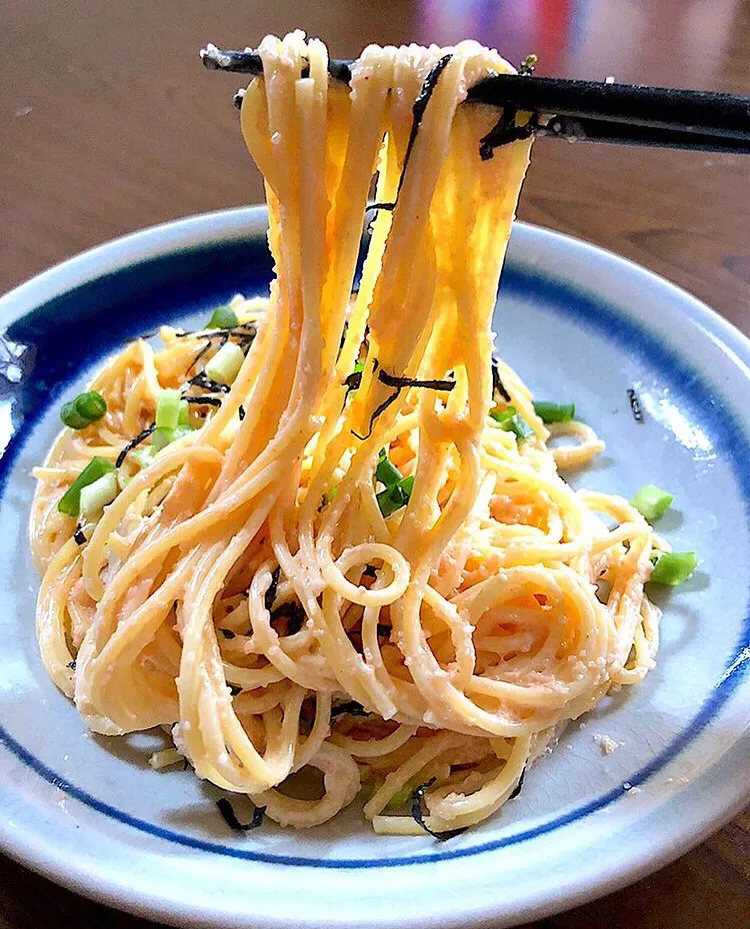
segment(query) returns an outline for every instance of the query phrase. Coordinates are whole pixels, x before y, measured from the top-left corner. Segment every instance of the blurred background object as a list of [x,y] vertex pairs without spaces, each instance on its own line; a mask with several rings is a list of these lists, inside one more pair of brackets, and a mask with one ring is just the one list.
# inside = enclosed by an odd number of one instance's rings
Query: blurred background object
[[[113,4],[97,0],[4,0],[0,13],[0,293],[74,253],[138,228],[189,214],[262,201],[262,184],[245,151],[231,102],[239,78],[203,71],[197,50],[209,40],[227,48],[255,44],[269,31],[280,35],[297,26],[325,40],[333,57],[355,57],[366,43],[452,43],[470,37],[495,48],[516,65],[531,51],[539,54],[538,74],[656,84],[750,94],[750,3],[746,0],[274,0],[129,0]],[[519,217],[590,240],[642,263],[698,295],[746,332],[750,332],[750,157],[539,141],[520,205]],[[632,888],[541,924],[548,929],[642,929],[698,929],[718,920],[723,929],[746,927],[750,865],[747,812],[693,852]],[[131,929],[148,924],[78,898],[0,858],[0,929],[49,929],[67,917],[83,929],[106,925]]]

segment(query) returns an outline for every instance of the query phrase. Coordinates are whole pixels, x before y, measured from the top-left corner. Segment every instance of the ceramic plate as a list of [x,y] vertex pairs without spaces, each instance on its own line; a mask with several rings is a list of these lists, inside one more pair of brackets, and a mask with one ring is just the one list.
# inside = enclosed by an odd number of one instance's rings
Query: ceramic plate
[[[59,428],[60,399],[80,388],[108,354],[165,320],[191,325],[239,290],[248,295],[266,292],[271,268],[265,242],[266,212],[255,207],[196,217],[144,231],[90,251],[41,275],[0,300],[0,351],[0,587],[4,593],[0,613],[0,841],[4,850],[48,877],[111,905],[177,925],[228,927],[440,927],[511,924],[543,916],[623,886],[675,858],[740,809],[750,790],[748,747],[750,636],[750,405],[748,401],[750,343],[727,323],[680,289],[628,262],[574,239],[518,223],[513,233],[495,319],[498,348],[541,398],[576,401],[579,413],[607,442],[607,452],[576,482],[629,497],[642,483],[655,482],[676,494],[676,507],[658,526],[677,549],[697,549],[701,568],[685,586],[661,598],[664,614],[658,667],[643,683],[611,697],[564,734],[555,752],[533,768],[519,797],[482,826],[449,841],[375,836],[354,807],[325,827],[303,833],[269,826],[243,836],[230,831],[216,811],[214,790],[183,770],[152,771],[147,758],[164,740],[152,733],[111,741],[87,733],[76,711],[48,680],[38,656],[34,632],[34,606],[38,584],[27,548],[27,518],[34,485],[30,474]],[[634,421],[626,392],[631,388],[639,396],[644,422]],[[622,744],[604,756],[598,735]]]

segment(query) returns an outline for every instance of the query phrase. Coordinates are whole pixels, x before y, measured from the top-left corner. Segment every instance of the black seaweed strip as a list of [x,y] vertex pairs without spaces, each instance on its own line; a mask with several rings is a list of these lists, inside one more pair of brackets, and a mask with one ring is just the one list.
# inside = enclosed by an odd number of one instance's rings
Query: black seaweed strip
[[531,137],[537,130],[539,126],[539,117],[538,113],[532,113],[527,123],[522,126],[515,126],[515,120],[518,110],[514,107],[506,107],[495,125],[480,141],[479,153],[481,160],[485,161],[493,158],[494,148]]
[[238,412],[239,420],[243,421],[246,415],[246,412],[244,407],[241,403],[238,408]]
[[444,379],[430,379],[424,380],[388,374],[383,368],[378,372],[378,379],[387,386],[395,387],[399,389],[414,387],[449,391],[453,390],[456,382],[452,380]]
[[368,433],[363,436],[352,430],[352,434],[357,438],[363,441],[369,438],[372,434],[374,422],[399,396],[401,388],[398,388],[376,408],[371,417],[369,423]]
[[519,780],[515,788],[509,796],[507,800],[512,800],[519,796],[523,786],[526,773],[526,766],[522,770]]
[[301,630],[307,618],[304,608],[296,600],[288,603],[284,603],[271,614],[271,620],[287,619],[287,623],[286,636],[294,635]]
[[511,397],[504,385],[500,377],[499,372],[497,359],[493,357],[491,365],[492,369],[492,376],[493,394],[498,392],[503,400],[509,403],[511,402]]
[[378,210],[393,211],[396,206],[396,202],[378,202],[372,204],[367,207],[367,210],[371,210],[375,211]]
[[76,542],[79,546],[86,544],[87,540],[82,528],[82,527],[79,523],[76,527],[73,537]]
[[128,453],[139,445],[154,432],[157,424],[153,423],[145,429],[129,442],[125,445],[118,455],[115,464],[117,468],[121,467]]
[[355,701],[349,701],[333,707],[331,711],[330,718],[332,721],[342,715],[359,716],[367,716],[371,714],[362,705]]
[[76,659],[72,659],[67,665],[68,669],[75,670],[76,668]]
[[265,815],[266,807],[256,807],[255,806],[250,823],[241,823],[238,819],[230,802],[225,798],[221,798],[215,802],[218,809],[224,820],[231,829],[244,832],[252,830],[259,827],[262,823]]
[[451,60],[452,55],[447,54],[436,63],[428,74],[412,107],[412,124],[396,195],[396,202],[402,188],[407,169],[421,124],[429,101],[437,85],[440,76]]
[[197,386],[210,392],[215,392],[228,393],[230,390],[230,386],[211,379],[207,376],[205,372],[201,372],[189,379],[187,383],[192,386]]
[[633,418],[638,423],[643,423],[644,419],[642,410],[638,396],[636,392],[633,388],[628,388],[627,393]]
[[422,805],[425,793],[437,778],[433,778],[416,788],[412,795],[411,814],[415,821],[429,834],[439,841],[445,841],[461,834],[467,830],[467,827],[436,832],[428,827],[425,822]]
[[271,583],[265,594],[264,603],[266,610],[270,612],[276,598],[279,579],[280,579],[281,569],[277,566],[272,573],[271,578]]
[[189,404],[202,405],[207,405],[216,407],[220,407],[222,403],[221,398],[210,396],[199,396],[197,397],[188,397],[184,398]]
[[347,389],[345,397],[345,401],[348,397],[349,393],[357,389],[361,386],[362,375],[362,371],[355,371],[348,374],[343,383]]

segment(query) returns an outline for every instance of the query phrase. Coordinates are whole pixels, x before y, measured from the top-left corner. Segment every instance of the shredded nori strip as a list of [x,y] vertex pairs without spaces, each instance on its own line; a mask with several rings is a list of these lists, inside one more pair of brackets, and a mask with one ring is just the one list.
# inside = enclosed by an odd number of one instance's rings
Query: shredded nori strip
[[637,393],[633,388],[627,388],[627,396],[629,400],[631,410],[634,420],[638,423],[643,423],[644,419],[643,413]]
[[353,391],[358,389],[361,385],[362,375],[362,371],[355,371],[346,376],[343,382],[347,389],[345,400],[348,399],[348,394]]
[[207,405],[216,407],[220,407],[222,403],[220,398],[212,396],[199,396],[197,397],[188,397],[184,398],[189,404],[200,405]]
[[371,714],[359,703],[355,701],[349,701],[337,705],[332,708],[330,716],[331,722],[342,715],[359,716],[367,716]]
[[81,524],[77,524],[73,537],[76,542],[79,546],[86,544],[87,540],[82,528]]
[[523,786],[526,773],[526,766],[523,767],[519,780],[515,788],[509,796],[507,800],[512,800],[516,798],[520,793]]
[[241,403],[238,408],[238,412],[239,420],[243,421],[246,415],[246,412],[244,407]]
[[452,54],[447,54],[437,61],[428,74],[412,107],[412,124],[396,195],[397,202],[402,187],[415,142],[430,99],[437,85],[440,76],[451,60]]
[[154,432],[157,424],[153,423],[145,429],[129,442],[125,445],[118,455],[115,464],[117,468],[122,466],[128,453],[141,444]]
[[236,633],[232,630],[226,628],[220,627],[219,630],[224,637],[229,640],[236,638]]
[[500,377],[498,363],[497,359],[493,355],[491,363],[492,376],[493,396],[498,393],[505,402],[510,403],[511,401],[511,397],[504,385]]
[[250,823],[241,823],[238,819],[230,802],[225,798],[221,798],[215,802],[218,809],[224,820],[231,829],[243,832],[252,830],[259,827],[262,823],[265,815],[266,807],[255,807],[252,816]]
[[77,665],[76,659],[72,659],[67,665],[68,668],[72,670],[76,670],[76,663]]
[[307,615],[301,604],[296,601],[293,601],[280,605],[271,615],[271,621],[287,619],[286,635],[288,636],[296,634],[301,630],[307,619]]
[[398,398],[401,388],[397,388],[394,392],[385,399],[373,412],[370,418],[367,434],[363,436],[352,430],[352,434],[357,438],[363,441],[369,438],[372,434],[374,423],[377,418]]
[[377,202],[372,204],[367,207],[367,210],[378,210],[393,211],[396,206],[396,201],[392,202]]
[[411,814],[415,821],[430,835],[440,841],[445,841],[461,834],[466,831],[468,827],[465,827],[437,832],[429,828],[424,821],[423,804],[424,795],[429,788],[437,779],[433,777],[428,781],[423,784],[416,787],[412,795],[411,808]]
[[509,106],[504,108],[498,121],[488,133],[480,139],[479,155],[482,161],[492,159],[495,148],[512,142],[530,138],[539,129],[539,113],[532,113],[527,123],[522,126],[516,126],[515,121],[518,111],[516,107]]
[[378,569],[374,565],[367,563],[362,573],[363,577],[377,578],[377,573]]
[[411,387],[451,391],[455,386],[456,381],[447,379],[417,379],[404,376],[391,375],[383,369],[378,370],[379,362],[376,357],[373,364],[373,372],[378,371],[378,379],[381,383],[395,388],[393,393],[378,405],[371,415],[367,434],[363,436],[353,431],[351,432],[357,438],[363,441],[371,436],[376,419],[397,399],[402,389]]
[[227,394],[230,390],[230,386],[211,379],[207,376],[205,372],[200,372],[196,375],[187,381],[190,386],[197,386],[211,393],[219,392]]
[[388,374],[385,370],[381,369],[378,374],[378,379],[385,385],[402,389],[411,387],[450,391],[454,389],[456,381],[448,379],[428,379],[424,380]]
[[265,594],[264,601],[265,609],[270,612],[273,606],[277,594],[277,590],[281,572],[281,568],[277,566],[272,573],[271,578],[271,583]]
[[230,684],[229,686],[231,695],[236,696],[241,693],[243,689],[241,686]]

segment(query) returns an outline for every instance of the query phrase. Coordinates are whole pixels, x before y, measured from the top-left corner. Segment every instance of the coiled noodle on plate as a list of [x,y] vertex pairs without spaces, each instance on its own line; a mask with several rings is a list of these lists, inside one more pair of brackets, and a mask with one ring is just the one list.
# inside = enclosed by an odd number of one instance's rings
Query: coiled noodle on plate
[[[275,271],[269,299],[234,298],[230,324],[188,334],[163,326],[159,350],[137,340],[110,361],[90,386],[106,399],[107,414],[84,428],[63,430],[41,469],[31,522],[32,551],[43,574],[36,619],[42,656],[48,672],[95,732],[116,735],[158,726],[170,727],[178,758],[186,758],[199,776],[228,791],[247,795],[279,824],[305,828],[323,823],[360,796],[375,831],[400,834],[461,829],[487,819],[516,791],[526,768],[568,721],[590,710],[613,686],[636,682],[653,666],[659,614],[644,595],[654,537],[645,519],[623,499],[571,489],[557,469],[584,464],[604,446],[579,423],[550,426],[578,441],[553,451],[524,382],[500,360],[493,379],[491,322],[499,275],[531,143],[518,140],[481,159],[480,141],[498,120],[496,109],[463,102],[469,87],[489,74],[513,71],[498,54],[466,41],[452,49],[367,47],[353,67],[350,88],[328,82],[326,46],[297,33],[260,44],[265,76],[250,82],[241,110],[242,134],[265,179]],[[57,510],[61,497],[93,457],[116,463],[116,495],[96,513],[77,518]],[[181,428],[156,441],[155,417],[164,390],[179,391],[185,413]],[[318,769],[322,783],[312,800],[292,796],[286,779],[304,769]],[[371,221],[371,234],[357,293],[353,291],[362,231]],[[524,431],[503,428],[493,416],[512,407]],[[238,367],[221,381],[211,375],[230,354]],[[419,122],[412,108],[426,81],[428,88]],[[366,209],[374,174],[376,211]]]

